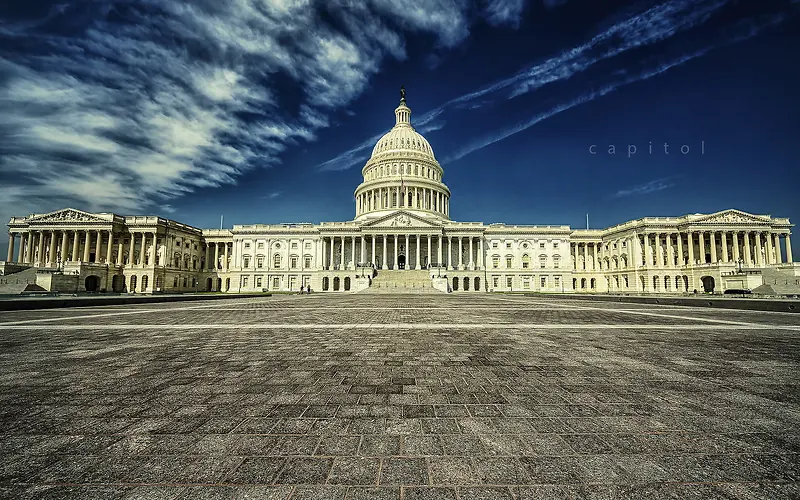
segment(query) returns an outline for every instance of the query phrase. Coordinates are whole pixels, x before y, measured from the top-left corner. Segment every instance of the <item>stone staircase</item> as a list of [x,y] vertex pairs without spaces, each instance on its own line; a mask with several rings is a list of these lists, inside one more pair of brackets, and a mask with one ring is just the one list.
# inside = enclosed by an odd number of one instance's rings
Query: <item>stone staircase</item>
[[372,281],[371,286],[363,290],[361,293],[385,293],[389,294],[404,293],[416,293],[420,294],[427,293],[442,293],[433,286],[428,270],[378,270],[378,274]]
[[36,279],[37,269],[32,267],[13,273],[0,276],[0,295],[17,295],[24,292],[39,291],[44,291],[44,289],[36,284]]

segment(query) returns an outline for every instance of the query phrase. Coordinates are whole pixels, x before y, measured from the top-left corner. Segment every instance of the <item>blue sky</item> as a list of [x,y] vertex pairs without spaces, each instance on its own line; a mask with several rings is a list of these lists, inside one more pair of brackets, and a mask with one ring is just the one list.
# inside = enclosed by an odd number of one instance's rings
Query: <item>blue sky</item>
[[398,1],[231,0],[50,2],[33,0],[0,4],[0,219],[66,207],[131,214],[157,214],[201,227],[236,224],[351,220],[354,214],[353,192],[375,140],[392,127],[401,84],[405,86],[415,128],[429,139],[452,192],[451,211],[454,220],[583,226],[588,212],[591,227],[603,227],[645,216],[670,216],[732,208],[800,220],[797,132],[800,128],[800,15],[798,0],[596,1],[592,0]]

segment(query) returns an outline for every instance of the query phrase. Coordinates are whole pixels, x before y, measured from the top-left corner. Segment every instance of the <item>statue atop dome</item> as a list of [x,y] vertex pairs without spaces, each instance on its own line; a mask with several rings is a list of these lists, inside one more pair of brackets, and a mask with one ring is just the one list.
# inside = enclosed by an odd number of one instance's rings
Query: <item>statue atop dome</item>
[[405,99],[406,93],[404,86],[405,85],[401,85],[400,92],[401,99],[401,103],[405,103]]

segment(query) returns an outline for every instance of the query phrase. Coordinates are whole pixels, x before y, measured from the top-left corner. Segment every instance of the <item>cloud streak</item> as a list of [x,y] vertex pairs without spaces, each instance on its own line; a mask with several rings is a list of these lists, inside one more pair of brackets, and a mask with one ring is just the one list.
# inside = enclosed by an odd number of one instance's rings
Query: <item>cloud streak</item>
[[[450,100],[425,113],[414,121],[419,130],[437,130],[445,128],[444,118],[465,111],[471,112],[471,119],[475,119],[481,108],[491,105],[501,105],[547,86],[572,83],[575,76],[591,73],[598,66],[620,61],[632,51],[645,47],[667,42],[704,24],[728,4],[730,0],[684,0],[652,4],[619,14],[616,19],[586,42],[543,61],[538,62],[511,76]],[[648,61],[629,67],[621,61],[622,69],[607,72],[606,77],[591,82],[592,88],[575,93],[569,91],[548,109],[538,112],[530,119],[484,137],[473,138],[467,145],[443,156],[442,163],[451,162],[530,127],[558,113],[607,94],[620,86],[649,78],[703,54],[716,47],[751,37],[764,28],[781,22],[785,16],[780,13],[752,21],[741,21],[729,27],[710,40],[701,39],[662,60]],[[367,156],[367,149],[373,147],[380,134],[317,166],[322,170],[344,170],[363,162]],[[462,123],[464,118],[448,120],[453,123]]]
[[648,194],[664,190],[673,187],[675,184],[671,180],[671,178],[662,178],[660,179],[656,179],[640,185],[620,190],[613,194],[611,198],[620,198]]

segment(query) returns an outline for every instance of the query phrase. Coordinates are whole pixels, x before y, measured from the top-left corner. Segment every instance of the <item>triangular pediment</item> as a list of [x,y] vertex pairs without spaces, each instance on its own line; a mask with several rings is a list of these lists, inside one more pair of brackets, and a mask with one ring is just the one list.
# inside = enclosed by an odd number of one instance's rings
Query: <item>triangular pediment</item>
[[51,213],[36,215],[27,219],[27,223],[72,223],[79,222],[83,223],[88,222],[110,222],[112,219],[102,217],[98,215],[70,208],[55,211]]
[[769,217],[753,215],[736,209],[730,209],[715,213],[698,217],[690,221],[693,223],[698,223],[711,224],[715,223],[724,224],[734,224],[751,223],[762,224],[769,223],[770,221]]
[[396,228],[400,229],[409,228],[440,228],[441,224],[433,220],[429,220],[409,212],[403,211],[397,211],[364,224],[362,227],[367,228]]

